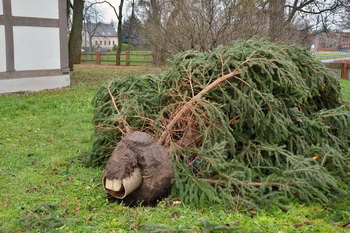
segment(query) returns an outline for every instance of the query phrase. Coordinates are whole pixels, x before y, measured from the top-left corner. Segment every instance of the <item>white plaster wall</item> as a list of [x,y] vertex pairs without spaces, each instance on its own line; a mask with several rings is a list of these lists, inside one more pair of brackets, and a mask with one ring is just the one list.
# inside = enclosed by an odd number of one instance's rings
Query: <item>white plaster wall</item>
[[57,69],[60,69],[60,56],[59,29],[57,28],[33,27],[17,26],[13,28],[14,34],[14,52],[15,68],[17,71],[26,70]]
[[6,70],[6,54],[5,37],[5,31],[4,26],[0,25],[0,72],[5,72]]
[[31,17],[42,18],[52,18],[57,19],[59,18],[58,13],[58,1],[60,0],[12,0],[12,15],[17,16]]
[[70,85],[70,79],[69,75],[61,75],[61,76],[39,77],[28,78],[14,79],[6,79],[0,80],[0,94],[3,93],[7,93],[23,91],[38,91],[48,89],[60,88],[65,87]]
[[0,15],[3,15],[3,7],[2,0],[0,0]]

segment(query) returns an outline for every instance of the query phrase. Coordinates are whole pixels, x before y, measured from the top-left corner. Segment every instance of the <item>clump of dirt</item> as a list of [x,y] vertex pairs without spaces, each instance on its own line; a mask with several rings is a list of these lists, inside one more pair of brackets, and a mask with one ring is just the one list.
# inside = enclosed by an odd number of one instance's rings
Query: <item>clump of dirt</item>
[[174,175],[171,159],[166,150],[152,138],[149,134],[136,131],[126,135],[118,144],[109,159],[105,169],[105,178],[112,180],[117,179],[121,180],[129,178],[136,169],[140,169],[142,176],[142,185],[134,191],[123,200],[126,204],[135,204],[136,201],[145,204],[149,204],[165,196],[169,193],[171,186],[171,180],[173,179]]

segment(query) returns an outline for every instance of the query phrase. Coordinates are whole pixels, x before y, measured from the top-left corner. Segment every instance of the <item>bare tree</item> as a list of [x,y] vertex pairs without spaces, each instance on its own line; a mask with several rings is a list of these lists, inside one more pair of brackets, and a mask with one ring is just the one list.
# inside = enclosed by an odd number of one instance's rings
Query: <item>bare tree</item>
[[97,29],[98,23],[102,21],[103,17],[102,12],[98,10],[95,6],[95,4],[88,3],[85,7],[84,12],[84,23],[83,27],[85,36],[84,35],[85,42],[84,40],[85,47],[89,49],[90,52],[93,49],[92,38],[95,34]]
[[164,47],[168,44],[164,40],[164,31],[161,20],[161,15],[163,10],[161,6],[161,0],[139,0],[138,5],[140,10],[139,15],[143,19],[144,23],[144,32],[146,39],[150,44],[152,48],[157,52],[157,59],[156,63],[160,64],[159,63],[165,60],[165,55]]
[[275,1],[270,0],[268,5],[269,23],[269,35],[272,40],[276,40],[279,36],[283,29],[284,20],[285,14],[284,10],[286,2],[286,0],[273,0]]
[[120,65],[121,63],[121,58],[120,60],[122,49],[122,30],[123,16],[123,12],[124,0],[120,0],[118,11],[110,2],[112,1],[103,1],[95,0],[95,1],[90,4],[90,5],[101,4],[107,4],[112,8],[114,12],[117,17],[118,21],[117,27],[118,45],[116,56],[116,65]]
[[130,61],[131,47],[131,38],[134,31],[135,11],[135,0],[130,0],[129,2],[131,6],[131,16],[129,18],[129,24],[127,30],[127,35],[128,51],[127,55],[128,53],[127,65],[130,65]]
[[120,55],[121,57],[122,47],[122,31],[123,13],[123,8],[124,0],[120,0],[119,11],[118,13],[114,10],[118,19],[117,33],[118,37],[118,45],[116,57],[116,65],[120,65],[121,64]]
[[334,20],[336,25],[340,28],[347,31],[350,30],[350,1],[344,0],[343,0],[342,5],[342,6],[337,12],[337,17],[336,19],[332,19]]
[[300,24],[301,21],[304,20],[304,28],[300,27],[298,28],[302,30],[307,29],[310,24],[316,24],[315,16],[319,15],[322,17],[318,17],[325,28],[326,17],[328,19],[327,15],[332,14],[340,7],[341,7],[344,0],[331,0],[333,1],[318,0],[267,0],[268,6],[268,11],[270,24],[269,33],[271,39],[276,40],[281,40],[283,41],[290,37],[290,33],[286,33],[292,28]]
[[[174,0],[170,1],[150,0],[143,0],[138,3],[142,7],[141,16],[144,19],[146,34],[150,43],[157,52],[160,61],[164,61],[166,57],[170,54],[191,49],[195,49],[203,51],[213,48],[220,44],[225,44],[234,39],[245,37],[250,37],[257,33],[264,34],[267,26],[258,24],[267,20],[260,19],[267,16],[262,14],[262,6],[260,6],[259,1],[253,0],[242,1],[226,0]],[[246,9],[250,8],[250,12],[248,15]]]
[[145,25],[146,35],[150,43],[159,55],[159,60],[164,61],[166,57],[170,54],[190,49],[195,49],[203,51],[211,49],[220,44],[225,44],[234,39],[246,39],[255,35],[262,36],[269,36],[272,40],[283,41],[288,41],[301,44],[307,41],[308,33],[314,20],[313,16],[320,14],[324,15],[335,11],[341,4],[342,0],[325,1],[323,0],[247,0],[243,1],[235,0],[171,0],[167,1],[157,0],[139,0],[138,4],[140,8],[139,15]]
[[71,71],[74,67],[74,63],[77,56],[81,51],[82,39],[83,18],[84,0],[74,0],[73,9],[73,13],[72,22],[69,39],[69,45],[68,43],[69,51],[69,65]]

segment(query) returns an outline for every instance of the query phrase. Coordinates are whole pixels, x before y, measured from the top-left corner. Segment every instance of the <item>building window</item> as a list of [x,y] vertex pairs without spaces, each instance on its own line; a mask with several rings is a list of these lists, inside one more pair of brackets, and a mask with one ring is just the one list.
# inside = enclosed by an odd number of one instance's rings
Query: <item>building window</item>
[[98,45],[98,41],[95,41],[95,44]]
[[106,45],[106,41],[104,41],[104,45]]
[[100,41],[100,45],[102,45],[102,41]]
[[113,45],[115,45],[115,41],[113,41]]
[[111,45],[111,41],[108,41],[108,44]]

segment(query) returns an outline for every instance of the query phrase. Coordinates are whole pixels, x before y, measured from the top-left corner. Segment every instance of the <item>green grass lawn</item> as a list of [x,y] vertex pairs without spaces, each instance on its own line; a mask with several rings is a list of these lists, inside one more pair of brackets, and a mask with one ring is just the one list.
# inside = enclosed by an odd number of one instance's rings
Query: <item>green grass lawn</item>
[[[146,67],[84,66],[80,65],[72,74],[72,86],[64,89],[29,93],[0,95],[0,232],[145,232],[342,232],[350,232],[343,226],[350,221],[349,202],[344,200],[327,207],[319,204],[308,205],[295,202],[287,206],[288,211],[284,212],[278,208],[247,213],[225,210],[224,206],[214,206],[206,208],[196,208],[173,203],[177,198],[169,198],[158,203],[156,207],[129,208],[117,203],[110,203],[107,199],[101,183],[102,169],[85,167],[81,160],[83,152],[89,150],[91,146],[90,136],[93,130],[91,122],[93,112],[91,101],[99,85],[110,78],[124,75],[160,72],[162,68]],[[341,80],[344,96],[350,100],[350,80]]]
[[[348,52],[340,52],[336,51],[328,52],[324,52],[320,51],[322,52],[317,52],[316,58],[317,60],[322,59],[331,59],[345,57],[349,57],[350,55],[350,53]],[[311,53],[313,53],[312,51]]]
[[[327,55],[331,56],[336,55],[334,56],[341,55],[339,56],[344,55],[349,55],[349,52],[345,52],[333,51],[327,51],[329,52],[325,51],[319,51],[321,52],[317,52],[317,56],[329,56]],[[311,52],[312,54],[312,51]]]

